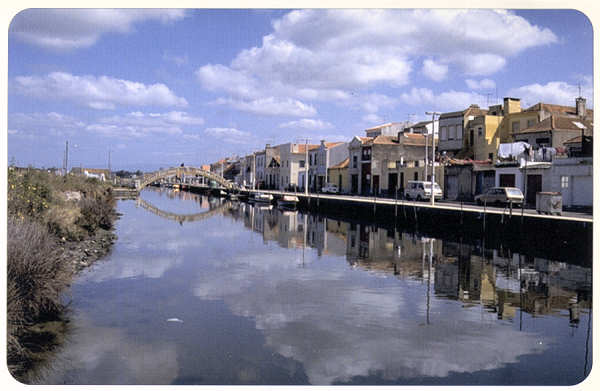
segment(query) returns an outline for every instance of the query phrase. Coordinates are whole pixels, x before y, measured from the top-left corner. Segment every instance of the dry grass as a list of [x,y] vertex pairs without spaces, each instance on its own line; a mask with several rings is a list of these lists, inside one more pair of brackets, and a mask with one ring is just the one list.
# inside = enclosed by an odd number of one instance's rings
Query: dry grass
[[24,358],[30,354],[30,346],[22,342],[27,332],[27,327],[42,319],[52,317],[61,312],[63,308],[60,298],[61,291],[69,284],[72,273],[70,268],[58,259],[55,239],[49,233],[45,226],[29,219],[18,219],[14,217],[9,217],[7,227],[8,262],[7,267],[7,323],[8,339],[7,343],[8,361],[13,370],[18,372],[24,364]]
[[[81,177],[58,177],[41,170],[13,170],[9,168],[8,178],[7,273],[7,360],[12,374],[18,377],[31,367],[43,344],[38,340],[48,333],[35,333],[33,325],[40,322],[60,318],[64,309],[61,299],[61,293],[74,276],[72,266],[60,256],[63,250],[60,241],[79,241],[94,235],[98,229],[111,229],[114,216],[114,202],[110,185]],[[81,193],[81,200],[67,200],[64,194],[68,191]]]

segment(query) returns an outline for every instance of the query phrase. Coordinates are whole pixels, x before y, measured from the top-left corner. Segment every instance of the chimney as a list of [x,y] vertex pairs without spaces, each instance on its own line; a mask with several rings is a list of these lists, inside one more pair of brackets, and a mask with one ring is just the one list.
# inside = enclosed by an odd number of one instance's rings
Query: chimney
[[505,97],[504,100],[503,114],[506,115],[514,113],[521,112],[520,99],[516,98]]
[[576,98],[576,115],[580,117],[585,117],[587,113],[586,106],[586,99],[580,96],[581,97]]

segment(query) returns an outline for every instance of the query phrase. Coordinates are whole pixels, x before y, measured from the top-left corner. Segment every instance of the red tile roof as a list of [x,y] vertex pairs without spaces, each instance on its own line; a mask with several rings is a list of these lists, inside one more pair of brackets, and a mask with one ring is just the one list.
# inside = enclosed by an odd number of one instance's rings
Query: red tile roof
[[340,169],[347,168],[349,165],[349,158],[346,158],[345,160],[338,164],[334,166],[330,167],[330,169]]
[[512,133],[515,134],[524,134],[533,133],[556,130],[565,130],[581,132],[581,128],[576,125],[576,123],[580,123],[586,127],[585,134],[591,134],[593,130],[593,124],[590,122],[577,117],[554,115],[552,115],[540,122],[539,122],[528,128],[518,131]]

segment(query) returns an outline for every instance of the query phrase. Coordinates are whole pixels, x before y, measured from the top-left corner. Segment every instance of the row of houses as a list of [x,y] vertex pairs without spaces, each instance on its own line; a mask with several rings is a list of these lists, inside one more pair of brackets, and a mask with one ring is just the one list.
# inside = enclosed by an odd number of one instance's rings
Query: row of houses
[[[274,146],[267,144],[264,149],[242,157],[226,158],[210,165],[210,169],[243,186],[251,188],[304,191],[318,192],[327,184],[336,184],[342,193],[393,197],[401,196],[409,180],[430,180],[434,169],[436,182],[443,188],[445,199],[469,201],[492,186],[517,186],[524,192],[529,203],[535,203],[535,193],[542,191],[555,191],[563,193],[563,206],[592,206],[592,170],[593,110],[586,108],[586,98],[577,97],[574,106],[539,103],[523,109],[519,98],[505,97],[503,102],[485,109],[473,104],[461,111],[441,113],[438,118],[417,123],[401,122],[388,123],[366,129],[364,136],[358,135],[346,142],[330,142],[323,140],[318,144],[286,143]],[[432,160],[432,146],[436,152]]]

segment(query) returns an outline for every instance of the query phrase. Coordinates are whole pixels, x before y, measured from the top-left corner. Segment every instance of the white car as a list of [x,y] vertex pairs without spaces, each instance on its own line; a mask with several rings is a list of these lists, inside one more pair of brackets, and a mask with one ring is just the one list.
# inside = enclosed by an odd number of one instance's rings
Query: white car
[[324,193],[338,193],[339,190],[338,189],[337,185],[333,184],[327,184],[326,186],[322,187],[321,191]]
[[[432,183],[429,181],[408,181],[407,187],[404,193],[406,199],[415,199],[419,201],[422,200],[428,200],[431,198],[432,188]],[[436,200],[441,199],[443,195],[442,189],[440,187],[437,183],[433,183],[433,194]]]

